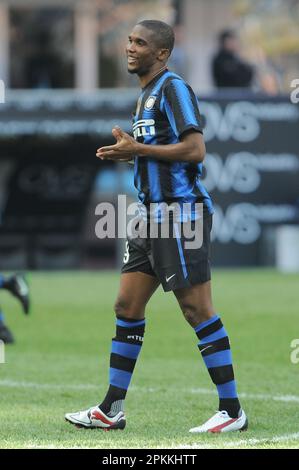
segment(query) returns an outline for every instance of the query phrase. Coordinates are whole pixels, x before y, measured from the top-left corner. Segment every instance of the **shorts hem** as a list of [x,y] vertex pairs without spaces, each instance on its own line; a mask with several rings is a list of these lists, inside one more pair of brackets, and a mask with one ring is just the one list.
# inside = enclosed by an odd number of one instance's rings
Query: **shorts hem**
[[180,289],[191,287],[198,284],[203,284],[210,281],[211,279],[211,275],[207,275],[206,277],[194,278],[190,280],[191,279],[182,280],[182,282],[177,282],[174,286],[166,285],[160,281],[163,288],[164,292],[168,292],[173,291]]

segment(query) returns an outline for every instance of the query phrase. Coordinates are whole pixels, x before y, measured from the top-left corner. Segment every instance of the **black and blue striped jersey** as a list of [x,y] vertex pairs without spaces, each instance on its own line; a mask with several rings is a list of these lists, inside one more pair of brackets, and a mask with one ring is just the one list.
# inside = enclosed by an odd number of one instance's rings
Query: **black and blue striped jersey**
[[[133,133],[135,140],[141,143],[151,145],[164,145],[178,143],[185,132],[192,129],[197,132],[202,133],[202,124],[196,96],[190,86],[179,76],[166,69],[159,74],[143,89],[137,103],[136,111],[133,117]],[[185,203],[203,203],[204,212],[213,213],[213,208],[211,198],[201,182],[200,177],[202,173],[202,164],[175,161],[173,162],[136,156],[134,166],[134,183],[138,191],[139,201],[146,206],[152,203],[165,202],[170,203],[174,202]]]

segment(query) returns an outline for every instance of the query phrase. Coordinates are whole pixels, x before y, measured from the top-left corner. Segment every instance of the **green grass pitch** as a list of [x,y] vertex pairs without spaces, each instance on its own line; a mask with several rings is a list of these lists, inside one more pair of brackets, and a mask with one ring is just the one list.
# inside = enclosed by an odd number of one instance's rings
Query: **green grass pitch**
[[32,293],[33,307],[31,316],[27,318],[21,314],[18,302],[2,291],[0,300],[8,323],[16,336],[16,344],[5,348],[6,362],[0,365],[0,448],[288,448],[299,448],[299,365],[291,362],[291,341],[299,336],[299,275],[282,275],[270,270],[235,271],[215,270],[213,276],[213,294],[216,311],[220,314],[230,337],[234,361],[235,373],[243,406],[249,418],[250,426],[248,432],[213,435],[193,435],[188,433],[189,428],[200,424],[211,416],[217,408],[218,400],[198,350],[195,334],[185,321],[172,294],[165,294],[159,289],[147,307],[147,324],[144,346],[136,366],[126,403],[127,426],[124,431],[108,432],[78,429],[64,421],[64,413],[86,408],[101,401],[107,387],[110,343],[114,333],[113,303],[118,289],[119,273],[91,273],[79,272],[57,273],[34,273],[29,276]]

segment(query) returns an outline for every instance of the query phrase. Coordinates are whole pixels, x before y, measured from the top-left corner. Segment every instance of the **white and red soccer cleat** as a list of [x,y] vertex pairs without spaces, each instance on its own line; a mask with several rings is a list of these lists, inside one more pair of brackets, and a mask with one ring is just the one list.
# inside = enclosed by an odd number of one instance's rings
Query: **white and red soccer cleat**
[[126,424],[125,416],[123,412],[121,411],[112,417],[108,416],[102,412],[98,406],[94,406],[86,410],[73,413],[69,413],[65,414],[65,419],[69,422],[79,427],[89,428],[92,429],[96,428],[100,428],[107,431],[114,429],[124,429]]
[[217,433],[233,431],[243,431],[247,430],[248,426],[248,421],[245,413],[242,409],[239,418],[231,418],[226,411],[219,411],[201,426],[189,429],[189,433],[203,433],[208,432],[213,433]]

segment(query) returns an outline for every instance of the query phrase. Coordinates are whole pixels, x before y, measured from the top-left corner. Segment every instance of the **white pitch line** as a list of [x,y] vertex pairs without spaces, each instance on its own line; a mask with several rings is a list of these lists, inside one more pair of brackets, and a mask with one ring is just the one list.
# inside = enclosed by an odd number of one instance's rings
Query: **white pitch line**
[[[30,388],[56,390],[98,390],[102,388],[101,386],[94,384],[61,384],[38,383],[22,381],[16,381],[5,379],[0,381],[0,386],[10,387]],[[243,393],[239,393],[240,398],[265,401],[268,400],[299,403],[299,395],[279,395],[263,394]],[[175,389],[183,393],[187,393],[209,395],[217,395],[217,391],[203,388],[183,388],[179,389]],[[165,389],[164,388],[154,387],[148,387],[132,386],[130,389],[131,392],[144,393],[158,393]]]
[[[239,441],[233,441],[225,443],[225,445],[231,446],[232,445],[236,446],[247,445],[254,445],[264,443],[276,443],[283,442],[288,440],[299,439],[299,432],[295,433],[292,433],[292,434],[276,436],[271,438],[265,438],[257,439],[249,438],[248,440],[244,439],[243,439]],[[299,445],[299,440],[298,443]]]
[[[261,400],[265,400],[270,399],[274,401],[293,402],[298,402],[299,404],[299,396],[293,395],[279,395],[275,396],[268,394],[254,394],[248,393],[244,392],[246,393],[240,393],[237,395],[241,398],[248,399]],[[199,388],[191,388],[193,389],[188,389],[188,391],[195,394],[199,393],[200,394],[208,393],[217,395],[217,391],[215,390],[211,390]]]
[[221,448],[227,447],[231,448],[240,447],[246,445],[252,446],[264,443],[269,443],[273,444],[290,440],[298,439],[298,449],[299,447],[299,432],[295,433],[266,438],[257,439],[249,438],[247,441],[246,439],[230,441],[222,441],[216,444],[214,443],[208,444],[208,443],[199,445],[201,444],[193,443],[195,444],[176,446],[176,448],[181,449],[188,449],[186,448],[195,449],[200,449],[219,448],[219,445],[221,445]]
[[100,388],[95,385],[91,384],[74,384],[76,385],[68,384],[55,384],[41,383],[37,383],[22,381],[4,380],[0,380],[0,386],[11,387],[30,388],[56,390],[63,390],[67,389],[72,390],[80,390],[93,389]]

